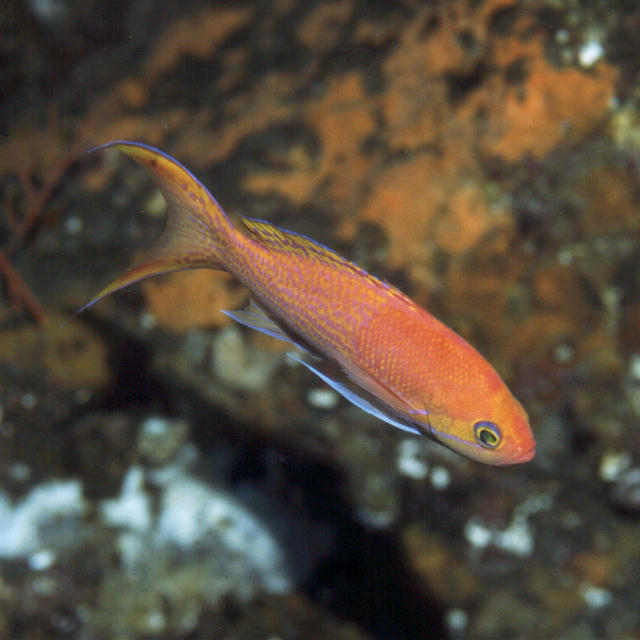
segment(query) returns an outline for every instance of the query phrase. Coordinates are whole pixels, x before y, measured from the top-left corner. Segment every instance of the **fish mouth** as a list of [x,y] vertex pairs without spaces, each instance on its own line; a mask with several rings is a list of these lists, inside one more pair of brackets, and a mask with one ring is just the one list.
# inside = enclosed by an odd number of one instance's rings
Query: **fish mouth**
[[535,445],[528,450],[520,454],[518,458],[518,462],[524,463],[529,461],[533,459],[536,453],[536,449]]
[[505,459],[500,462],[500,464],[505,466],[508,465],[519,464],[528,462],[533,459],[536,453],[536,449],[535,444],[528,449],[524,450],[519,449],[512,455]]

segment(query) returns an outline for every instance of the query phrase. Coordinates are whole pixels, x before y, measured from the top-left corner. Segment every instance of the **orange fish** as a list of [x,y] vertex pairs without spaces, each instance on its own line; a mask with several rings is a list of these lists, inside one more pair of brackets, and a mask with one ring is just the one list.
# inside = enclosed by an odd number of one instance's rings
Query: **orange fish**
[[535,453],[535,442],[524,410],[489,363],[462,338],[399,291],[307,237],[258,220],[242,217],[235,226],[206,188],[190,172],[171,157],[154,148],[139,143],[115,141],[97,148],[113,147],[132,157],[150,173],[168,203],[168,221],[166,230],[141,264],[133,267],[97,295],[84,309],[111,293],[143,278],[177,270],[197,268],[223,269],[234,275],[252,294],[254,302],[246,310],[225,312],[239,323],[290,342],[309,352],[304,358],[291,355],[347,399],[365,411],[401,429],[431,438],[462,455],[488,464],[505,465],[530,461]]

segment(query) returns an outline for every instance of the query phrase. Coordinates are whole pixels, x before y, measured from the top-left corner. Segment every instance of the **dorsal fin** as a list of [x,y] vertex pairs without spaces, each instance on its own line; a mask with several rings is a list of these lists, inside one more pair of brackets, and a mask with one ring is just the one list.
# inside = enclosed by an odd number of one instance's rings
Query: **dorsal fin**
[[302,257],[341,268],[365,279],[371,284],[384,290],[386,294],[402,300],[409,305],[414,306],[413,302],[401,292],[394,287],[370,274],[360,267],[344,258],[327,247],[302,234],[283,229],[265,221],[239,216],[241,222],[252,238],[270,250],[282,252]]
[[366,277],[373,278],[367,272],[339,255],[327,247],[301,234],[280,228],[268,222],[240,216],[242,223],[253,238],[271,250],[283,252],[308,258],[330,264],[342,266],[353,272]]

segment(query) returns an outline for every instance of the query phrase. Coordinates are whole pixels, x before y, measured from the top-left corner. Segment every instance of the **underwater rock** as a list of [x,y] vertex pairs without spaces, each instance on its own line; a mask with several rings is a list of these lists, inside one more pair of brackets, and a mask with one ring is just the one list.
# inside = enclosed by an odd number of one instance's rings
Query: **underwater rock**
[[157,416],[152,416],[143,421],[139,429],[136,448],[143,460],[154,467],[165,464],[174,458],[185,444],[189,436],[189,425],[185,420],[177,419],[170,419]]
[[68,533],[77,527],[80,520],[86,513],[88,505],[82,494],[81,484],[73,479],[46,482],[31,489],[27,495],[17,502],[13,503],[4,492],[0,489],[0,558],[22,559],[31,556],[38,567],[43,558],[33,554],[41,554],[46,548],[51,554],[72,544]]
[[610,497],[614,505],[626,512],[635,513],[640,513],[640,467],[636,466],[622,471],[615,480],[610,490]]

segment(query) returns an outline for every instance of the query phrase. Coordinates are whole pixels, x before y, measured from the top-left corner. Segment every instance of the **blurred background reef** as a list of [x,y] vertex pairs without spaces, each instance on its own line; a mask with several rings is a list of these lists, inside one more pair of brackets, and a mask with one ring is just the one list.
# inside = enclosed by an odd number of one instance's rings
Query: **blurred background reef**
[[[140,0],[131,3],[65,0],[6,0],[0,14],[0,637],[61,638],[387,638],[640,637],[640,6],[627,0],[460,0],[384,2],[284,0],[182,3]],[[159,235],[165,220],[165,203],[143,171],[115,152],[85,156],[87,148],[117,138],[158,146],[189,167],[227,209],[307,234],[399,287],[468,339],[496,366],[528,411],[539,448],[533,463],[508,469],[484,467],[378,422],[345,403],[306,371],[286,359],[284,345],[231,323],[219,309],[244,307],[248,293],[224,273],[201,271],[172,274],[126,290],[64,323]]]

